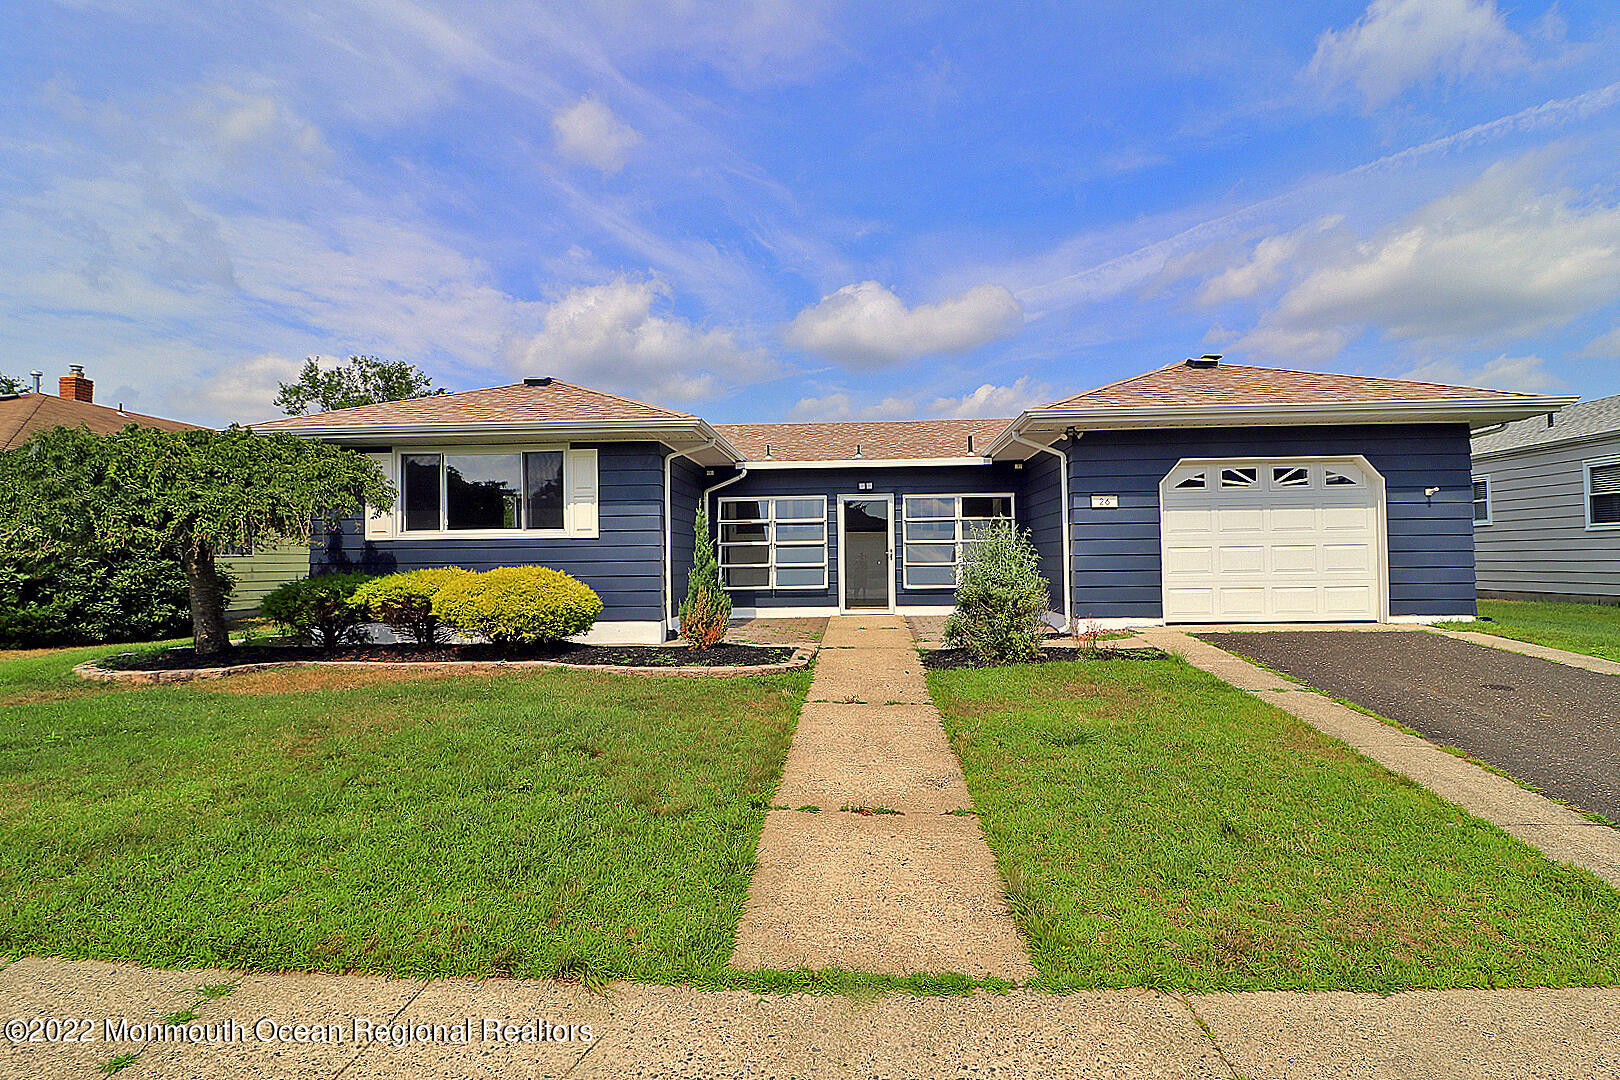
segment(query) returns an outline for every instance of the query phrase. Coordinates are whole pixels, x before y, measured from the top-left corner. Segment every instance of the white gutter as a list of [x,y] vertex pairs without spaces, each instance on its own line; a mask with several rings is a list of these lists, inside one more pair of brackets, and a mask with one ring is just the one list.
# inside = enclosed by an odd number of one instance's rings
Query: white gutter
[[1069,461],[1066,453],[1055,448],[1034,443],[1015,435],[1009,441],[1034,450],[1051,454],[1059,459],[1060,469],[1061,523],[1063,555],[1062,561],[1065,631],[1073,627],[1073,601],[1072,578],[1074,553],[1072,542],[1072,511],[1069,494]]
[[672,481],[673,461],[680,457],[691,458],[692,454],[715,448],[719,436],[705,444],[667,454],[663,461],[663,514],[665,521],[663,544],[663,619],[666,629],[671,618],[674,601],[673,592],[673,544],[674,522],[672,510]]
[[541,436],[556,440],[573,439],[586,440],[610,434],[621,439],[644,435],[652,439],[664,439],[673,434],[685,434],[698,441],[706,441],[736,461],[744,455],[704,420],[694,419],[673,421],[610,419],[575,422],[504,421],[274,426],[274,421],[252,427],[257,433],[280,433],[346,441],[368,441],[428,437]]
[[831,459],[827,460],[784,460],[768,459],[748,461],[748,467],[753,470],[821,469],[836,468],[877,468],[965,466],[977,466],[995,464],[990,458],[975,456],[967,457],[898,459],[878,458]]

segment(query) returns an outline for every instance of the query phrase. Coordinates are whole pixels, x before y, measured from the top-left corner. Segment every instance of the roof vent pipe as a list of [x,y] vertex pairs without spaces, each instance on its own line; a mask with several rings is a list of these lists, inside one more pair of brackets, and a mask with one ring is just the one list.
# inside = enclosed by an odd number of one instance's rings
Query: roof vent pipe
[[1185,363],[1187,367],[1202,369],[1208,369],[1217,367],[1222,356],[1218,354],[1212,354],[1203,356],[1199,358],[1188,358]]
[[855,459],[861,459],[863,456],[861,447],[860,443],[856,445],[854,456]]
[[36,369],[29,372],[29,375],[33,378],[34,384],[34,393],[40,393],[42,388],[42,380],[44,376],[44,372]]
[[552,382],[552,377],[533,377],[524,379],[524,386],[540,387],[549,386]]
[[971,455],[974,451],[974,438],[971,433],[966,436],[967,452]]

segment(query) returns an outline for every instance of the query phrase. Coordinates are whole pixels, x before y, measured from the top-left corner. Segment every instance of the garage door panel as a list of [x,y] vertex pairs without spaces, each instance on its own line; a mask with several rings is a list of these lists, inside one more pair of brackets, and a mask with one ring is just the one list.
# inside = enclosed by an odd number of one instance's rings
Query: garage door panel
[[[1167,621],[1256,621],[1366,620],[1378,618],[1382,605],[1380,483],[1351,463],[1289,462],[1263,459],[1178,466],[1177,476],[1194,467],[1219,477],[1227,469],[1254,470],[1263,483],[1180,490],[1161,484],[1163,577],[1162,584]],[[1326,485],[1328,475],[1352,476],[1357,483]],[[1279,470],[1294,482],[1285,484],[1275,480]],[[1310,482],[1298,482],[1303,468]]]

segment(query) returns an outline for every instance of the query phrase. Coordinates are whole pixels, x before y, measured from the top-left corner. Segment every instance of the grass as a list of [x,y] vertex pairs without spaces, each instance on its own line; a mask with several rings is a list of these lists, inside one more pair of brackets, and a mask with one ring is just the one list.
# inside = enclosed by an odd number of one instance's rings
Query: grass
[[1041,986],[1053,990],[1145,986],[1177,991],[1286,989],[1391,992],[1411,988],[1602,985],[1620,983],[1620,895],[1586,871],[1556,863],[1277,709],[1175,659],[1136,662],[1074,661],[1033,667],[929,672],[928,677],[1031,950]]
[[356,971],[400,975],[515,975],[739,985],[844,986],[861,981],[845,972],[738,975],[726,967],[746,895],[757,840],[809,679],[805,672],[736,679],[635,678],[567,670],[447,677],[291,669],[171,686],[129,687],[87,683],[69,674],[73,662],[127,647],[0,655],[0,952],[256,970]]
[[1479,600],[1478,612],[1494,621],[1465,624],[1461,628],[1519,640],[1620,662],[1620,605],[1550,602]]

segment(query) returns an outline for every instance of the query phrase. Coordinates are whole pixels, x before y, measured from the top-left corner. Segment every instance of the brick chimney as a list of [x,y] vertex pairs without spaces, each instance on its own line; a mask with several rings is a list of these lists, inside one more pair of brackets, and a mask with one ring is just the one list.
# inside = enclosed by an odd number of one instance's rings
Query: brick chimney
[[59,379],[59,394],[61,398],[93,403],[94,382],[85,377],[83,365],[70,365],[70,374]]

